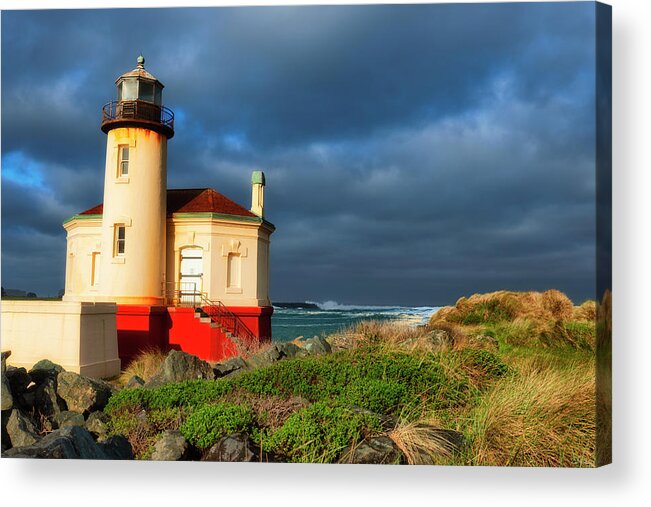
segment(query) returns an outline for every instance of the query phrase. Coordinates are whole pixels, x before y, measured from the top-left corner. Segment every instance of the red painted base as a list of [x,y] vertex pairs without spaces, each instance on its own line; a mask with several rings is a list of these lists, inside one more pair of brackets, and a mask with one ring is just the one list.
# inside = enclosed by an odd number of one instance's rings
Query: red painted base
[[[118,305],[117,318],[118,352],[123,365],[127,364],[142,351],[153,348],[165,350],[176,349],[195,355],[209,362],[217,362],[237,354],[238,352],[236,345],[219,327],[213,326],[208,322],[202,322],[196,316],[193,308],[183,308],[135,305]],[[243,322],[261,342],[271,341],[271,323],[272,307],[228,307],[230,311],[238,316]]]

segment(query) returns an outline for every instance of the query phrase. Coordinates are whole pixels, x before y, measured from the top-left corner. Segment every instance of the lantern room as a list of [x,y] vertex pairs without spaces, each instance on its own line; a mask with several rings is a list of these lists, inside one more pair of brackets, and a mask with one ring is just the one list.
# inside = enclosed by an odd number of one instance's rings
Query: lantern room
[[106,133],[113,128],[133,126],[147,128],[157,131],[170,139],[174,133],[173,127],[174,118],[173,112],[162,105],[162,92],[164,85],[144,68],[145,59],[141,54],[137,59],[137,64],[136,68],[122,75],[116,80],[117,94],[117,100],[110,102],[104,106],[102,116],[102,130]]
[[148,72],[144,68],[145,59],[141,54],[137,59],[137,65],[136,69],[122,75],[116,80],[118,101],[130,101],[137,100],[152,103],[162,107],[162,90],[165,86]]

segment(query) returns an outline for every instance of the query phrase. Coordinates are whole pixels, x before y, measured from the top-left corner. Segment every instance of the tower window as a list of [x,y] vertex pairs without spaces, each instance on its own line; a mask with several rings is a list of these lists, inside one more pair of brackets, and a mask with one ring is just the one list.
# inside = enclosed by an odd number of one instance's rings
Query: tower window
[[119,153],[118,162],[118,177],[127,177],[129,173],[129,145],[119,145],[118,149]]
[[117,256],[123,256],[125,253],[125,233],[126,229],[124,224],[116,224],[115,227],[115,233],[114,231],[115,236],[114,255]]

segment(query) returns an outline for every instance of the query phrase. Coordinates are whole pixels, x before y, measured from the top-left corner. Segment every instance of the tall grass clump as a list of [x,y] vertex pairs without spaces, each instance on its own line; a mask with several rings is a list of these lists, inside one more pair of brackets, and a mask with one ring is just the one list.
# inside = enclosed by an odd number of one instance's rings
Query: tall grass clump
[[140,352],[133,360],[128,363],[126,367],[122,372],[118,380],[120,384],[125,385],[133,376],[137,376],[146,381],[150,380],[156,373],[165,360],[167,353],[159,348],[147,348]]
[[595,382],[594,369],[591,365],[577,364],[574,369],[530,371],[522,375],[513,375],[495,384],[466,416],[472,448],[468,456],[468,464],[507,466],[543,466],[588,467],[594,465],[595,411]]
[[389,433],[389,437],[394,441],[404,455],[407,464],[416,465],[449,464],[452,460],[456,450],[449,440],[444,437],[440,429],[441,425],[437,419],[425,418],[417,421],[409,421],[401,420],[395,428]]

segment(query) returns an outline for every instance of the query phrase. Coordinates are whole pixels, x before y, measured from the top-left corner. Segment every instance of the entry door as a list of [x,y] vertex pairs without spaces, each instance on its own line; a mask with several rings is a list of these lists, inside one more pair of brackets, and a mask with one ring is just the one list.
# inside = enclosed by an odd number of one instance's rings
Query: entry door
[[188,248],[181,251],[180,278],[180,298],[182,303],[197,305],[201,302],[200,294],[202,290],[203,260],[203,253],[201,248]]

